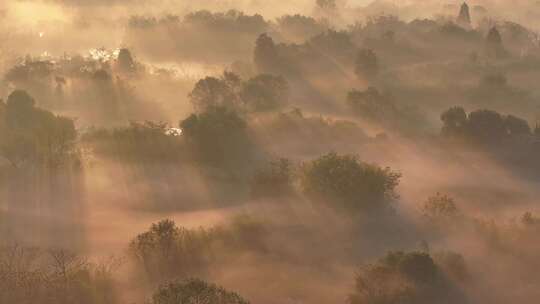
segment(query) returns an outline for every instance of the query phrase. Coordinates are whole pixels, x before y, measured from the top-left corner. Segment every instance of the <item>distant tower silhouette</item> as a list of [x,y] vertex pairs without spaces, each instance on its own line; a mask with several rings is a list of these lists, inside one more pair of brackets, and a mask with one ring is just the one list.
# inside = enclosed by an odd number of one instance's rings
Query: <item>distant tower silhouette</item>
[[471,20],[469,7],[467,3],[465,1],[461,6],[459,15],[457,19],[457,22],[460,26],[469,27],[471,26]]

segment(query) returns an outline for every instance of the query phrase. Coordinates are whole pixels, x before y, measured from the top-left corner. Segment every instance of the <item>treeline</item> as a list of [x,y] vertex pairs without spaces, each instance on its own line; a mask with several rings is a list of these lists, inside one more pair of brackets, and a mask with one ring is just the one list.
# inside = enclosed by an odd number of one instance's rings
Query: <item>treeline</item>
[[[481,151],[519,173],[537,180],[540,129],[532,124],[535,109],[534,84],[511,77],[529,79],[538,64],[536,34],[516,24],[481,22],[476,29],[447,20],[414,20],[409,23],[392,16],[378,16],[340,30],[332,28],[330,21],[301,15],[284,16],[273,22],[237,11],[218,13],[199,11],[183,16],[149,17],[136,15],[128,22],[126,42],[131,46],[114,52],[94,50],[91,57],[76,56],[45,60],[28,57],[8,70],[3,80],[16,88],[0,104],[0,235],[8,241],[0,249],[0,303],[62,303],[119,304],[123,286],[116,281],[120,275],[144,294],[136,301],[154,304],[245,304],[253,295],[249,279],[273,284],[260,293],[274,301],[308,301],[321,295],[310,289],[342,287],[337,283],[349,282],[349,304],[438,303],[470,303],[478,298],[491,300],[498,295],[478,294],[478,290],[491,289],[486,276],[494,261],[512,261],[501,271],[530,273],[529,265],[535,265],[538,249],[535,245],[540,219],[529,211],[510,224],[486,220],[468,212],[472,208],[441,192],[430,196],[406,217],[399,193],[401,170],[369,161],[364,150],[373,149],[377,153],[400,153],[401,140],[419,143],[448,152]],[[152,211],[239,207],[263,210],[256,217],[248,212],[209,227],[191,228],[167,219],[153,224],[130,241],[124,259],[131,273],[119,275],[120,261],[92,262],[80,254],[51,248],[51,244],[84,251],[85,234],[78,220],[84,212],[88,179],[96,167],[105,171],[115,188],[121,180],[129,191],[130,207]],[[174,69],[156,68],[138,61],[131,50],[157,60],[233,62],[224,72],[193,81],[180,80]],[[463,240],[477,245],[478,255],[490,254],[489,262],[438,249],[454,246]],[[332,17],[338,4],[334,1],[320,0],[316,3],[320,14]],[[40,249],[14,245],[11,241],[40,244]],[[245,280],[223,278],[251,274]],[[308,287],[311,278],[318,280],[319,286]],[[358,270],[353,282],[349,273]],[[84,124],[73,118],[81,114]]]
[[[163,220],[152,225],[149,229],[133,238],[128,247],[124,258],[111,258],[94,263],[82,255],[65,250],[32,248],[13,244],[0,246],[0,299],[7,302],[28,303],[67,303],[110,304],[121,303],[118,282],[119,271],[123,265],[132,264],[134,269],[129,278],[139,286],[148,286],[152,290],[146,299],[140,298],[135,303],[249,303],[247,299],[238,294],[212,283],[214,277],[223,271],[231,271],[253,263],[250,258],[255,258],[254,265],[269,263],[277,267],[281,262],[293,268],[293,262],[313,266],[312,254],[305,252],[295,261],[294,250],[283,245],[283,239],[276,243],[276,236],[283,236],[298,241],[303,232],[289,230],[287,235],[282,224],[242,214],[222,224],[211,227],[189,228],[178,226],[172,220]],[[526,248],[525,252],[517,253],[515,245],[524,240],[532,240],[538,231],[540,220],[530,212],[525,213],[518,223],[496,224],[463,213],[452,198],[446,195],[438,194],[427,199],[421,206],[425,237],[419,249],[408,251],[390,251],[382,256],[363,263],[356,273],[353,287],[349,290],[348,303],[393,303],[399,300],[405,300],[411,303],[430,303],[437,300],[446,303],[472,303],[468,293],[481,285],[475,278],[479,270],[458,253],[447,251],[434,251],[429,248],[430,240],[436,241],[443,234],[465,228],[469,233],[481,235],[478,241],[495,255],[502,258],[509,252],[519,255],[523,260],[519,267],[526,265],[534,259],[535,248]],[[272,280],[273,274],[260,273],[267,280]],[[273,294],[273,298],[281,299],[283,295]],[[347,267],[352,267],[349,261],[343,261]],[[335,259],[344,259],[339,254]],[[322,251],[328,250],[323,247],[318,248]]]

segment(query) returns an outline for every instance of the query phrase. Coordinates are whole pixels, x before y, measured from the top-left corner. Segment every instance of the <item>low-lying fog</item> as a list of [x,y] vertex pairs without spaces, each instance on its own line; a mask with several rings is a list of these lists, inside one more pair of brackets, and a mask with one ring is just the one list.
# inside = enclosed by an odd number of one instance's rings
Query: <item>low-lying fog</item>
[[468,303],[537,303],[540,296],[539,256],[540,88],[539,2],[531,0],[467,1],[307,0],[274,2],[249,0],[159,1],[131,0],[6,0],[0,7],[0,303],[174,304],[313,303],[381,304]]

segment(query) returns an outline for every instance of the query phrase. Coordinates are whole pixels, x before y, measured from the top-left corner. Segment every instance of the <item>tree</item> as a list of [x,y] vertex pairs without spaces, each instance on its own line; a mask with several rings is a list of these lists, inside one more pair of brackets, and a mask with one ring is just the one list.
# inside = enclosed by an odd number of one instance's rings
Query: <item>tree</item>
[[468,140],[477,143],[493,145],[507,139],[521,139],[532,135],[531,129],[527,121],[518,117],[511,115],[504,116],[495,111],[487,110],[478,110],[471,112],[467,115],[463,108],[459,107],[454,107],[442,113],[441,118],[444,123],[442,130],[442,135]]
[[460,10],[459,15],[457,19],[457,23],[462,26],[469,27],[471,26],[471,20],[469,8],[468,4],[465,2],[464,2],[461,7]]
[[491,45],[497,46],[501,46],[502,44],[502,38],[500,33],[496,27],[492,27],[489,31],[486,38],[487,43]]
[[442,34],[449,37],[448,38],[471,41],[476,39],[476,32],[466,30],[467,26],[460,26],[452,22],[448,22],[440,26],[439,32]]
[[228,108],[227,107],[209,107],[203,112],[199,114],[193,114],[179,123],[183,137],[191,148],[195,157],[202,162],[212,165],[221,167],[225,166],[238,171],[238,165],[243,164],[250,160],[253,147],[247,131],[247,125],[237,112]]
[[191,102],[196,110],[200,112],[212,107],[226,107],[233,108],[237,106],[238,99],[232,86],[233,82],[232,75],[228,72],[223,78],[207,77],[198,81],[189,95]]
[[113,258],[100,264],[90,263],[87,258],[64,249],[52,249],[46,251],[40,248],[7,244],[1,244],[0,250],[0,303],[11,303],[68,304],[74,303],[85,304],[111,304],[118,303],[116,290],[113,284],[112,277],[115,270],[119,265],[119,261]]
[[358,52],[356,59],[355,66],[355,72],[358,77],[366,77],[369,79],[371,79],[378,75],[379,69],[379,65],[377,56],[373,50],[369,49],[363,49]]
[[277,19],[280,29],[280,31],[284,33],[289,40],[291,39],[294,41],[302,42],[306,40],[327,30],[327,24],[323,22],[312,17],[303,16],[303,15],[296,14],[294,15],[286,15],[281,17]]
[[500,33],[496,27],[492,27],[489,31],[486,38],[486,47],[485,45],[486,55],[490,58],[495,59],[499,59],[503,58],[507,56],[507,52],[504,47],[502,38]]
[[140,234],[130,242],[129,249],[130,256],[133,260],[135,266],[146,274],[152,283],[168,282],[172,279],[185,279],[195,275],[206,275],[208,270],[228,262],[228,258],[235,258],[239,255],[251,251],[266,251],[266,239],[267,229],[263,224],[247,216],[236,216],[228,223],[208,228],[188,228],[177,226],[174,221],[166,219],[153,224],[148,230]]
[[7,71],[5,75],[5,79],[16,84],[27,85],[30,83],[34,83],[35,84],[41,80],[48,80],[53,73],[54,69],[54,64],[47,60],[35,59],[27,56],[23,63],[18,64],[14,66]]
[[499,142],[506,137],[505,135],[507,134],[505,126],[504,119],[500,114],[494,111],[488,110],[477,110],[469,113],[467,127],[467,131],[470,136],[475,139],[481,142],[488,143],[492,143]]
[[34,99],[25,91],[15,90],[8,97],[6,104],[0,107],[0,154],[16,167],[27,164],[55,168],[72,160],[76,157],[75,142],[77,135],[73,120],[61,116],[57,116],[50,112],[36,107]]
[[[16,90],[9,95],[5,104],[0,101],[0,158],[2,165],[2,175],[7,178],[2,179],[2,205],[7,211],[8,216],[2,226],[6,227],[9,232],[17,237],[22,238],[38,233],[45,236],[44,240],[55,237],[60,239],[64,242],[77,243],[81,242],[78,226],[71,224],[69,232],[65,230],[69,217],[78,215],[79,203],[83,198],[80,191],[83,185],[80,172],[82,168],[76,143],[77,133],[73,120],[36,107],[34,99],[24,91]],[[35,216],[39,209],[40,214],[44,212],[52,214],[60,213],[65,217],[51,222]],[[54,230],[56,235],[47,235]]]
[[423,216],[433,220],[440,219],[449,219],[457,217],[459,215],[459,211],[455,204],[454,200],[449,196],[438,193],[436,195],[429,197],[422,207],[422,212]]
[[376,88],[370,86],[367,90],[363,91],[353,90],[348,93],[347,100],[348,105],[359,115],[369,120],[383,123],[387,121],[391,121],[395,120],[397,114],[397,110],[391,97],[383,94]]
[[351,304],[391,304],[395,303],[412,304],[445,303],[468,303],[458,291],[457,288],[444,277],[441,270],[429,254],[420,252],[390,252],[384,257],[362,269],[356,277],[356,286],[349,298]]
[[181,282],[176,282],[161,286],[154,294],[152,300],[152,304],[249,304],[249,302],[236,293],[225,290],[224,288],[208,282],[198,279],[188,279]]
[[268,34],[264,33],[257,38],[254,53],[254,62],[257,68],[260,73],[271,73],[279,71],[279,57],[277,49],[275,44],[272,38]]
[[130,50],[126,48],[121,48],[118,54],[117,63],[117,65],[120,71],[121,72],[127,74],[131,74],[135,72],[137,67],[136,68],[136,63],[132,56]]
[[82,135],[81,142],[91,147],[93,152],[101,156],[110,157],[116,160],[126,160],[143,163],[162,161],[169,161],[178,159],[181,154],[181,145],[180,134],[174,133],[179,131],[171,128],[166,123],[158,123],[147,121],[142,123],[136,122],[131,122],[129,126],[111,129],[97,128],[91,129]]
[[326,9],[337,9],[336,0],[316,0],[316,3],[319,8]]
[[235,110],[262,111],[267,111],[277,109],[288,102],[289,92],[289,87],[288,83],[283,77],[266,74],[261,74],[244,82],[239,76],[231,72],[226,71],[221,78],[207,77],[198,81],[189,96],[194,107],[197,111],[202,112],[211,107],[224,107]]
[[454,252],[448,251],[444,251],[433,255],[435,261],[438,267],[440,267],[443,272],[456,282],[466,282],[470,278],[470,274],[468,269],[467,264],[464,258],[461,254]]
[[140,234],[130,243],[129,248],[131,255],[138,266],[142,268],[151,281],[158,282],[173,278],[185,278],[196,272],[204,272],[205,267],[208,266],[211,250],[210,246],[214,236],[210,231],[202,229],[187,229],[183,227],[177,227],[174,221],[170,220],[163,220],[152,225],[148,231]]
[[287,159],[281,159],[269,162],[266,167],[258,170],[253,178],[251,189],[252,195],[257,198],[262,197],[279,197],[291,194],[293,190],[292,183],[292,170],[291,162]]
[[262,74],[248,80],[243,86],[241,94],[242,100],[248,109],[252,111],[268,111],[277,109],[286,104],[287,104],[289,95],[289,87],[287,82],[283,77],[266,74]]
[[444,124],[442,129],[442,133],[447,136],[462,136],[466,132],[467,122],[467,114],[462,107],[452,107],[446,111],[441,115],[441,119]]
[[226,70],[221,78],[221,81],[225,83],[229,88],[232,92],[232,94],[236,95],[240,94],[240,91],[242,87],[242,80],[240,76],[234,73]]
[[310,162],[304,165],[301,180],[301,185],[304,192],[307,196],[325,203],[339,210],[344,210],[350,212],[367,212],[384,210],[389,206],[388,203],[397,197],[395,189],[399,183],[401,174],[390,170],[389,168],[381,168],[375,165],[368,164],[358,161],[357,157],[350,155],[339,155],[335,153],[330,153]]
[[532,133],[531,128],[526,120],[523,119],[512,115],[509,115],[505,117],[505,119],[504,124],[507,131],[507,134],[511,136],[511,137],[522,136],[530,136]]
[[376,87],[369,87],[364,91],[353,90],[348,93],[347,98],[347,104],[354,113],[364,119],[381,127],[387,128],[393,131],[403,133],[412,133],[416,132],[426,124],[425,120],[421,112],[415,106],[399,105],[391,94],[380,92]]

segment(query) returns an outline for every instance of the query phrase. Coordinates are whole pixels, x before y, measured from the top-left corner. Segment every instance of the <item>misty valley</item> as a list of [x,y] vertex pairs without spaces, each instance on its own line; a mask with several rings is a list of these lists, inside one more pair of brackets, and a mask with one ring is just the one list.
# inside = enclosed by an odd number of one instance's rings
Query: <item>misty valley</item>
[[0,2],[0,304],[327,304],[418,304],[539,303],[540,293],[540,2],[533,0],[296,0],[292,1],[216,0],[5,0]]

